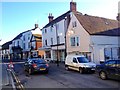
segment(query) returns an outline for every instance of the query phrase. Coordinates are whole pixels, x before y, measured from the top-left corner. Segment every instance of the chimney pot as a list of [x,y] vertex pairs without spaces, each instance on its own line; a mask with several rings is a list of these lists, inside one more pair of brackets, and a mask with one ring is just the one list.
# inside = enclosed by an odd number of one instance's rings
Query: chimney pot
[[70,11],[77,11],[76,8],[76,2],[73,2],[73,0],[70,2]]
[[118,16],[116,18],[119,22],[120,20],[120,13],[118,13]]
[[48,20],[49,18],[49,22],[51,22],[53,20],[54,16],[52,16],[52,13],[49,13]]
[[38,24],[35,24],[35,28],[38,28]]

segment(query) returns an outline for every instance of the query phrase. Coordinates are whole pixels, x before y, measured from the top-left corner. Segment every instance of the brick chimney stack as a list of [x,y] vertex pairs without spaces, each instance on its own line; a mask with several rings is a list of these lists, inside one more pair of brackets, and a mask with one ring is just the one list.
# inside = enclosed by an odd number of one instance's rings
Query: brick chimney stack
[[35,24],[35,28],[38,28],[38,24]]
[[76,6],[76,2],[73,2],[73,0],[70,2],[70,11],[77,11]]
[[120,20],[120,13],[118,13],[118,16],[116,18],[119,22]]
[[49,22],[51,22],[53,20],[54,16],[52,16],[52,13],[49,13],[48,20],[49,18]]

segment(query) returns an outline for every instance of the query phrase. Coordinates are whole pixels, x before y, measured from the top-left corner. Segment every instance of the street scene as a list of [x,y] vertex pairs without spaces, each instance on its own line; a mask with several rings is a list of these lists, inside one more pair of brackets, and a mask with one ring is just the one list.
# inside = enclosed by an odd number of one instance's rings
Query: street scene
[[33,1],[35,2],[0,2],[0,4],[2,7],[2,13],[3,19],[2,17],[3,22],[0,36],[0,89],[4,90],[8,89],[13,90],[42,89],[99,89],[120,90],[120,45],[119,41],[120,37],[120,4],[119,0],[115,2],[107,0],[97,0],[99,1],[91,0],[91,3],[87,0],[79,0],[81,1],[73,0],[69,0],[64,2],[63,1],[39,2]]
[[[20,79],[22,85],[23,85],[25,89],[30,88],[96,88],[111,89],[118,90],[116,89],[120,88],[120,82],[116,80],[101,80],[97,74],[93,73],[88,73],[80,74],[80,73],[76,71],[70,70],[69,71],[65,70],[65,67],[63,63],[61,63],[60,62],[59,67],[55,64],[57,63],[49,63],[50,69],[49,67],[49,72],[48,74],[44,73],[37,72],[31,75],[30,75],[24,71],[24,62],[14,62],[14,70],[16,73],[17,77],[19,77],[19,81]],[[5,86],[10,87],[9,83],[8,81],[10,80],[6,80],[8,76],[6,76],[6,79],[4,79],[3,83]]]

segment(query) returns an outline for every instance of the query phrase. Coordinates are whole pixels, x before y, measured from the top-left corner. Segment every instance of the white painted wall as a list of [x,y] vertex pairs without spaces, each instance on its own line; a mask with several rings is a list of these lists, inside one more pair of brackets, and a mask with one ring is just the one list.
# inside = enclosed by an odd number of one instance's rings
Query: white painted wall
[[90,43],[92,50],[91,48],[92,56],[92,60],[96,62],[94,63],[99,63],[100,61],[104,61],[105,60],[104,55],[104,49],[107,48],[111,48],[120,47],[118,45],[119,41],[118,43],[118,37],[112,36],[105,36],[91,35],[91,45]]
[[[65,37],[64,39],[65,35],[65,33],[64,29],[65,31],[64,27],[64,23],[65,19],[64,19],[60,21],[55,24],[54,24],[52,28],[54,29],[51,31],[51,26],[47,27],[48,28],[43,28],[42,31],[42,37],[43,47],[49,47],[51,44],[51,38],[53,38],[53,45],[56,45],[57,43],[56,33],[56,29],[57,29],[58,35],[60,38],[60,44],[64,43],[65,41]],[[47,42],[48,46],[45,46],[45,40],[47,40]],[[45,33],[45,29],[47,29],[47,33]]]
[[[21,39],[23,43],[23,51],[29,51],[30,49],[31,48],[27,45],[29,45],[32,34],[31,31],[30,31],[23,33]],[[25,47],[24,49],[24,45],[25,43]],[[25,38],[25,39],[24,40],[24,38]]]

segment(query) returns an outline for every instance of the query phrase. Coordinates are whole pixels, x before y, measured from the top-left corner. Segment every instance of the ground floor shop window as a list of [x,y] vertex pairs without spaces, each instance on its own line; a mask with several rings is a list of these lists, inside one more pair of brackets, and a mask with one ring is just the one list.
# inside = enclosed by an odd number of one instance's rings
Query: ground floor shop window
[[120,59],[120,47],[116,47],[114,48],[105,48],[104,50],[105,60],[116,59]]
[[46,51],[46,58],[51,58],[51,54],[50,51]]

